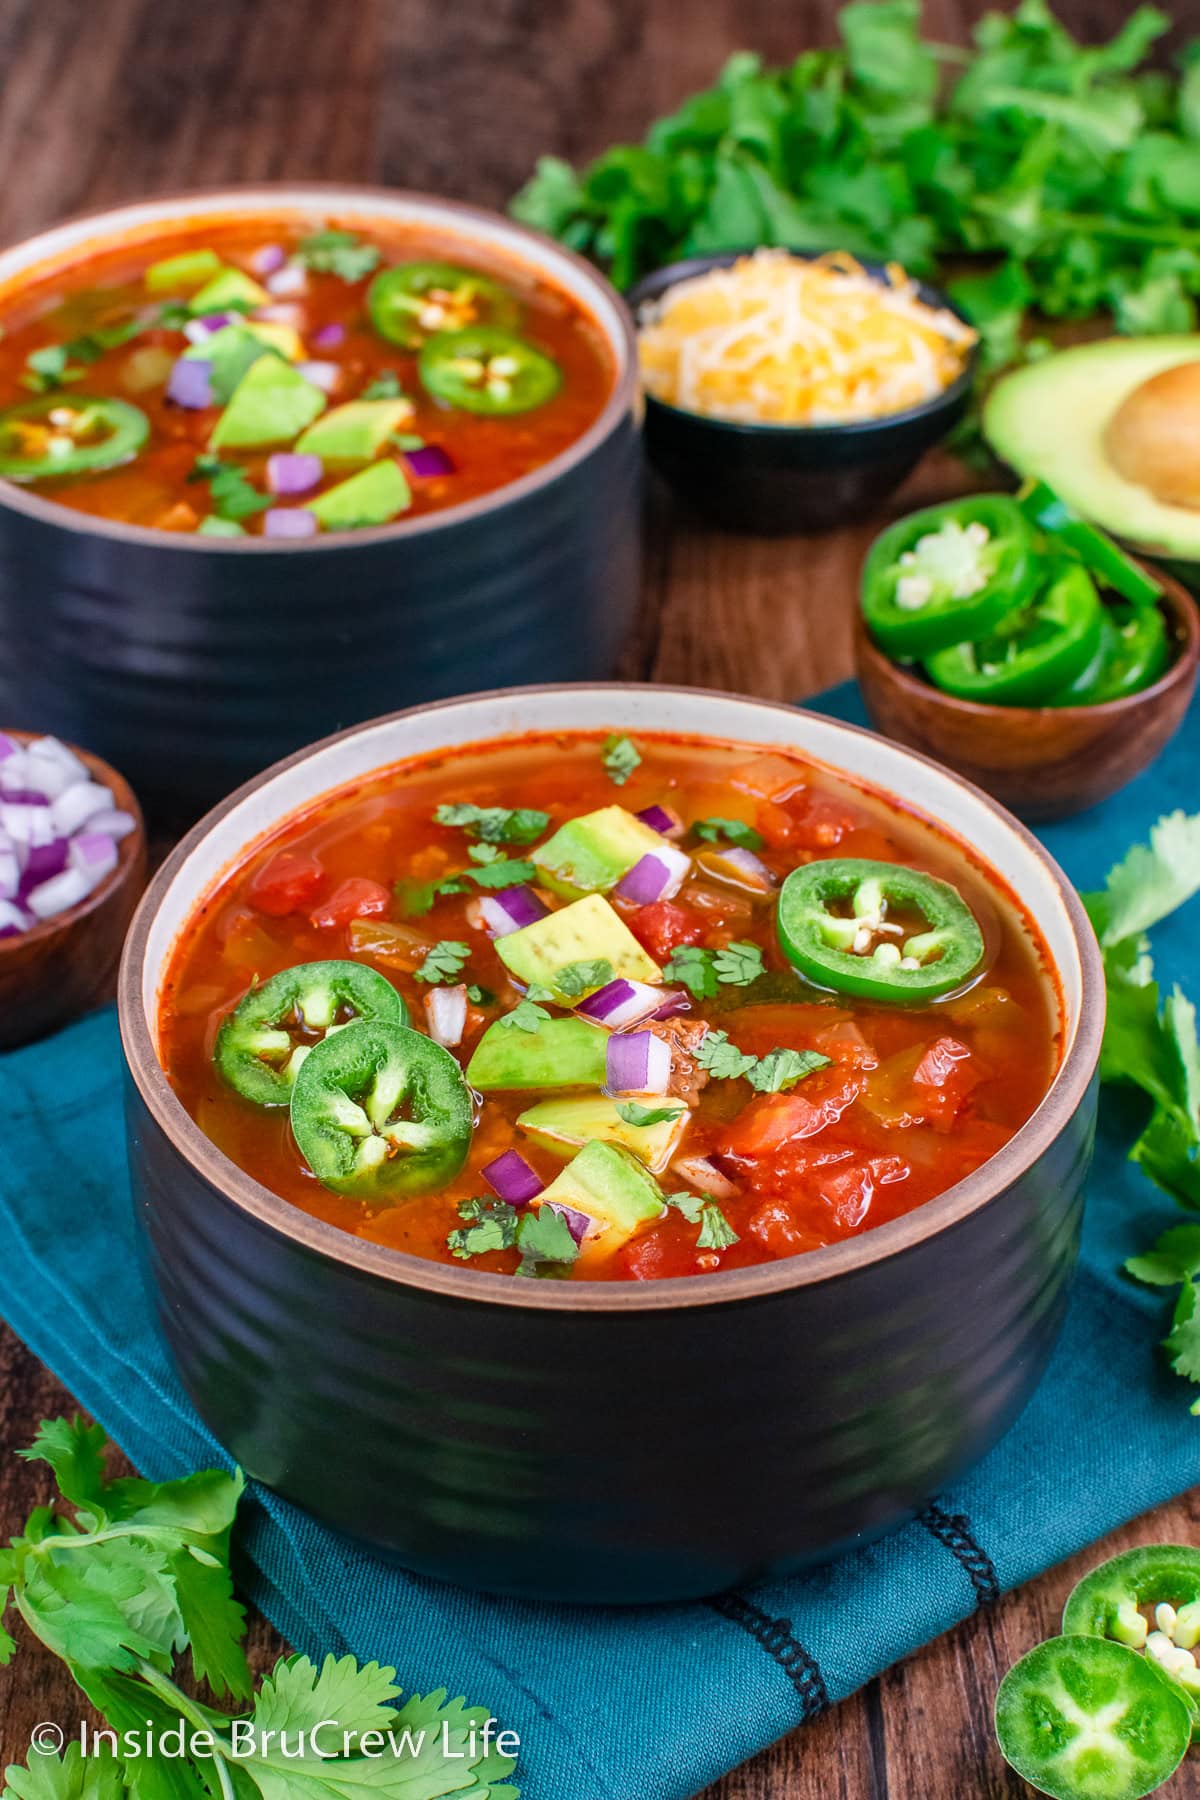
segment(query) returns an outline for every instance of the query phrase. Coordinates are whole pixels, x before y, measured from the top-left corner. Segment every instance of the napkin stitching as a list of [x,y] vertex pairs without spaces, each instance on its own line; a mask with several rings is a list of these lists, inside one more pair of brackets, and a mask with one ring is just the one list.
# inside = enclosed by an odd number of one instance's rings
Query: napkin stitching
[[772,1617],[737,1591],[710,1598],[704,1604],[748,1633],[784,1671],[800,1699],[802,1706],[802,1722],[807,1722],[828,1708],[831,1699],[818,1661],[794,1635],[790,1619]]
[[998,1576],[992,1559],[974,1537],[967,1515],[947,1513],[936,1501],[931,1501],[917,1517],[917,1521],[941,1544],[950,1551],[965,1571],[977,1596],[977,1609],[988,1609],[998,1601],[1001,1591]]

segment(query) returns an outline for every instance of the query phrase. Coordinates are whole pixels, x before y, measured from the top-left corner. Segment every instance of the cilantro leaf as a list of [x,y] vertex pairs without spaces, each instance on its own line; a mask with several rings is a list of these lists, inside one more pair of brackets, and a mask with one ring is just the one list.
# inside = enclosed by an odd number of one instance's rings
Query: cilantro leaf
[[1163,1342],[1175,1373],[1190,1381],[1200,1384],[1200,1288],[1194,1278],[1183,1282],[1175,1307],[1171,1331]]
[[517,1227],[516,1240],[523,1259],[516,1273],[524,1277],[537,1278],[561,1273],[578,1258],[579,1248],[563,1216],[550,1204],[527,1209],[521,1214]]
[[809,1074],[829,1065],[832,1059],[811,1049],[802,1052],[791,1049],[776,1049],[757,1060],[757,1064],[748,1077],[752,1086],[759,1092],[775,1093],[792,1086]]
[[734,1079],[748,1075],[756,1067],[757,1059],[754,1055],[740,1051],[729,1040],[727,1031],[708,1031],[694,1053],[695,1059],[714,1079]]
[[381,371],[362,392],[358,398],[368,401],[387,399],[395,399],[404,397],[404,389],[397,373],[391,369]]
[[697,837],[718,844],[723,842],[754,852],[763,848],[764,839],[757,830],[739,821],[720,817],[712,817],[695,822],[692,829]]
[[494,1004],[496,996],[489,990],[476,984],[470,984],[467,990],[467,996],[470,1003],[477,1006],[486,1007]]
[[1163,1233],[1148,1252],[1126,1259],[1124,1266],[1129,1274],[1139,1281],[1156,1286],[1173,1286],[1200,1274],[1200,1225],[1180,1225]]
[[206,454],[197,457],[187,478],[191,481],[207,481],[214,512],[217,517],[239,522],[271,507],[273,503],[272,497],[259,492],[239,465],[222,463],[216,456]]
[[373,1662],[360,1667],[351,1655],[339,1659],[328,1653],[319,1669],[304,1655],[282,1659],[262,1682],[254,1710],[255,1726],[262,1731],[308,1732],[327,1719],[337,1720],[338,1729],[357,1737],[368,1731],[386,1731],[395,1713],[389,1703],[400,1695],[394,1683],[395,1671]]
[[121,1767],[105,1744],[85,1758],[79,1743],[71,1743],[62,1758],[51,1755],[33,1755],[28,1766],[11,1765],[4,1772],[3,1798],[18,1800],[123,1800],[127,1790]]
[[428,913],[443,890],[441,884],[435,881],[420,881],[403,878],[393,884],[393,895],[406,917],[421,917]]
[[714,998],[718,991],[718,980],[715,970],[715,952],[695,946],[680,946],[673,950],[664,968],[664,975],[668,981],[683,984],[696,999]]
[[469,945],[457,940],[441,940],[429,950],[420,966],[413,974],[417,981],[430,984],[451,984],[455,983],[470,954]]
[[717,1202],[708,1197],[696,1196],[686,1191],[664,1196],[667,1205],[679,1211],[688,1223],[701,1227],[697,1240],[697,1249],[718,1250],[728,1248],[740,1241],[739,1234],[734,1231]]
[[349,283],[357,282],[373,271],[381,260],[381,250],[349,231],[327,229],[305,237],[298,246],[295,260],[314,272],[332,274]]
[[550,1019],[551,1015],[547,1009],[526,997],[519,1001],[516,1007],[497,1022],[505,1029],[515,1029],[530,1033],[535,1033],[543,1022]]
[[1151,828],[1149,845],[1138,844],[1109,872],[1103,893],[1083,897],[1105,948],[1126,939],[1141,936],[1200,891],[1200,814],[1188,815],[1179,810],[1163,817]]
[[734,942],[715,952],[713,967],[719,982],[740,986],[748,985],[764,973],[763,951],[756,945],[748,942]]
[[447,1242],[454,1256],[462,1261],[490,1251],[511,1248],[516,1241],[518,1213],[510,1204],[497,1198],[485,1197],[463,1200],[458,1207],[459,1215],[465,1222],[464,1227],[449,1232]]
[[579,998],[608,984],[614,977],[613,967],[609,959],[579,960],[562,966],[556,970],[553,978],[554,988],[559,993],[569,998]]
[[21,385],[36,393],[49,393],[81,379],[85,373],[83,369],[69,366],[69,350],[65,344],[51,344],[31,351],[26,358],[25,371],[20,378]]
[[626,736],[614,734],[605,739],[600,756],[605,770],[615,785],[623,786],[641,763],[642,757],[635,744]]
[[616,1109],[621,1119],[634,1127],[645,1127],[677,1120],[686,1109],[681,1106],[670,1105],[648,1108],[638,1102],[630,1100],[618,1103]]
[[[526,885],[536,879],[537,870],[531,862],[511,859],[498,854],[485,864],[464,871],[464,875],[486,889],[502,889],[512,886]],[[485,845],[477,845],[472,850],[480,850],[492,847]]]
[[507,809],[500,807],[481,807],[468,803],[440,804],[433,815],[436,823],[452,828],[461,828],[487,843],[509,843],[521,845],[531,843],[545,831],[550,822],[549,814],[530,808]]

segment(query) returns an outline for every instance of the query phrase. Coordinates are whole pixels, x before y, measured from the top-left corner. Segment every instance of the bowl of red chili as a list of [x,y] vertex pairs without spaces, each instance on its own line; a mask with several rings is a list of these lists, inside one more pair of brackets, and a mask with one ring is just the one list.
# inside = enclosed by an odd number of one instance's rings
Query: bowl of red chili
[[503,692],[417,709],[331,739],[250,784],[199,824],[158,875],[131,931],[120,980],[134,1194],[161,1322],[188,1389],[216,1434],[254,1475],[416,1569],[499,1591],[588,1600],[678,1599],[818,1558],[894,1525],[993,1443],[1033,1391],[1062,1319],[1091,1147],[1104,989],[1097,948],[1074,893],[1040,846],[985,796],[923,758],[862,732],[789,708],[697,690],[572,686]]
[[610,671],[632,616],[637,591],[640,417],[631,326],[605,279],[582,260],[494,214],[410,193],[317,185],[224,190],[140,203],[63,224],[0,255],[0,717],[92,744],[124,770],[155,809],[195,810],[303,742],[380,711],[507,680],[594,678]]
[[1098,529],[1073,515],[1040,483],[1019,495],[975,494],[901,518],[877,537],[864,564],[856,640],[859,679],[872,721],[883,732],[942,761],[1030,820],[1064,816],[1098,803],[1148,767],[1178,729],[1194,692],[1200,658],[1200,622],[1193,599],[1175,579],[1135,560]]

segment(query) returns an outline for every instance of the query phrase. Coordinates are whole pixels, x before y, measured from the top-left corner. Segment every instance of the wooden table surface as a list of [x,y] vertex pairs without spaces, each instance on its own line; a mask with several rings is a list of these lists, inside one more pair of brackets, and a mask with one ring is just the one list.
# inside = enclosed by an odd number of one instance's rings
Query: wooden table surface
[[[0,0],[0,241],[10,241],[74,211],[188,186],[238,180],[314,177],[389,183],[501,206],[544,150],[579,159],[615,140],[639,136],[651,118],[709,79],[730,50],[749,46],[779,60],[832,37],[835,0],[561,0],[339,0]],[[1200,1499],[1195,1492],[998,1603],[708,1791],[703,1800],[979,1800],[1029,1794],[999,1759],[990,1728],[991,1699],[1004,1668],[1054,1629],[1068,1586],[1101,1555],[1142,1540],[1192,1541],[1200,1527]],[[711,534],[678,517],[659,494],[652,501],[644,612],[624,672],[651,680],[726,687],[784,699],[813,692],[850,673],[849,600],[859,559],[873,526],[804,540],[766,542]],[[43,1473],[6,1453],[29,1440],[39,1418],[72,1409],[70,1397],[9,1332],[0,1333],[0,1542],[47,1492]],[[25,1757],[35,1721],[78,1719],[76,1693],[49,1657],[25,1647],[0,1678],[0,1764]],[[1113,31],[1129,11],[1123,0],[1065,0],[1059,10],[1081,33]],[[979,0],[929,0],[926,27],[955,39],[985,10]],[[923,498],[954,484],[953,465],[935,460],[917,478]],[[255,1657],[269,1661],[279,1647],[269,1626],[254,1622]],[[1196,1765],[1173,1782],[1172,1795],[1200,1795]],[[404,1681],[404,1645],[394,1651]]]

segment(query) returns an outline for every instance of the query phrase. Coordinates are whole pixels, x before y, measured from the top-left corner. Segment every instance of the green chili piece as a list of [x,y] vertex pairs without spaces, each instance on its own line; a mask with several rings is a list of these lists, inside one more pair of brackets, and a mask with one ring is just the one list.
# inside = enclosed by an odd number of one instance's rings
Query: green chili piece
[[282,971],[249,991],[219,1028],[213,1060],[222,1078],[245,1098],[261,1106],[288,1106],[299,1068],[319,1040],[357,1020],[386,1021],[406,1026],[409,1014],[403,998],[385,977],[367,966],[344,959],[302,964]]

